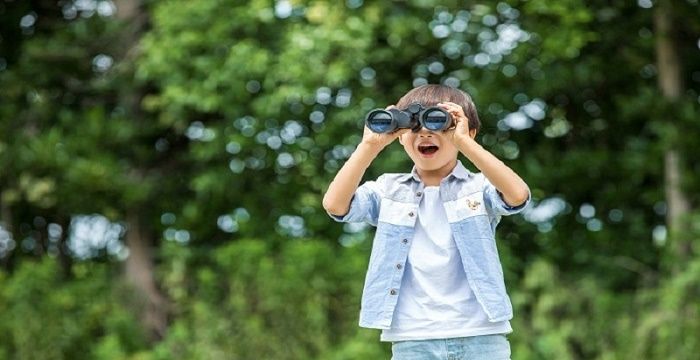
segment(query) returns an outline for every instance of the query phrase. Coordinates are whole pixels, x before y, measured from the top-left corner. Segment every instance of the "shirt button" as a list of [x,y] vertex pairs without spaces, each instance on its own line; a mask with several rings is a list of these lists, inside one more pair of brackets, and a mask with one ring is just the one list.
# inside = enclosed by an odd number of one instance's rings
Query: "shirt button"
[[413,217],[414,216],[414,212],[409,212],[408,215],[409,217]]
[[422,192],[418,191],[416,194],[417,197],[420,197],[422,194]]
[[396,268],[399,269],[403,268],[402,267],[402,265],[403,264],[400,263],[396,264]]
[[391,289],[390,292],[391,295],[396,295],[397,293],[398,292],[394,289]]
[[403,244],[407,244],[408,243],[408,239],[405,239],[405,237],[402,241]]

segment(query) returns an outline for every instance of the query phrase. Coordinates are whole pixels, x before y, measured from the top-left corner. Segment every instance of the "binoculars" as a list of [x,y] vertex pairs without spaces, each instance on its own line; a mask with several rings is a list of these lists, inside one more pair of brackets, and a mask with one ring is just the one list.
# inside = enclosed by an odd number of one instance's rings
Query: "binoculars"
[[420,103],[412,103],[406,109],[402,110],[394,108],[386,110],[384,109],[375,109],[370,111],[367,115],[365,121],[366,126],[372,131],[376,133],[388,133],[400,129],[408,128],[415,132],[419,130],[421,126],[431,131],[440,131],[445,130],[451,127],[453,123],[452,118],[448,112],[438,107],[432,107],[424,108]]

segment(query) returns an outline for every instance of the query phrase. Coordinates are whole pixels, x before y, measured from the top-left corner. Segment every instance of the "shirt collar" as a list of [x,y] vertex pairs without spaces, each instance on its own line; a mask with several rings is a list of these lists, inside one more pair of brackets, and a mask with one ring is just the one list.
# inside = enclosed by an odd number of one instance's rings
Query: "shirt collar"
[[[461,161],[457,159],[456,165],[451,172],[446,178],[454,177],[461,180],[468,180],[472,173],[465,167],[463,165]],[[419,183],[421,181],[418,175],[417,170],[415,164],[410,173],[402,175],[399,179],[400,182],[405,182],[412,179]]]

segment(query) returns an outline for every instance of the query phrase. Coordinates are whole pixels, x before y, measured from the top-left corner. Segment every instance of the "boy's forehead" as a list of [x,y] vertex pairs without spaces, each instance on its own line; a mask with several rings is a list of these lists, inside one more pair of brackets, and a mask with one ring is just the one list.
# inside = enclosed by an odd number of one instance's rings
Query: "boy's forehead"
[[[412,103],[417,103],[424,107],[430,107],[435,106],[439,103],[446,101],[441,99],[436,98],[424,97],[411,102]],[[411,104],[406,104],[409,105]]]
[[454,96],[432,96],[429,94],[423,94],[422,96],[410,97],[406,97],[402,98],[399,102],[404,108],[408,106],[413,103],[418,103],[424,108],[437,106],[440,103],[451,102],[459,105],[464,106],[463,102],[464,98],[457,98]]

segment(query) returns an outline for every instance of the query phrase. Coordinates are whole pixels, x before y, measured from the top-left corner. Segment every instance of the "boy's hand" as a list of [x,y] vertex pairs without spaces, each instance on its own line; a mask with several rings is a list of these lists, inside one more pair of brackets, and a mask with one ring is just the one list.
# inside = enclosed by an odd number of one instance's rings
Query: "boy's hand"
[[474,139],[470,135],[470,131],[468,119],[460,105],[450,102],[438,103],[438,106],[448,112],[452,118],[454,123],[452,127],[444,131],[444,135],[456,146],[465,141]]
[[[393,132],[389,133],[376,133],[372,131],[365,125],[363,136],[361,143],[365,145],[378,152],[395,140],[397,138],[408,131],[411,129],[399,129]],[[388,110],[396,106],[390,105],[385,109]]]

